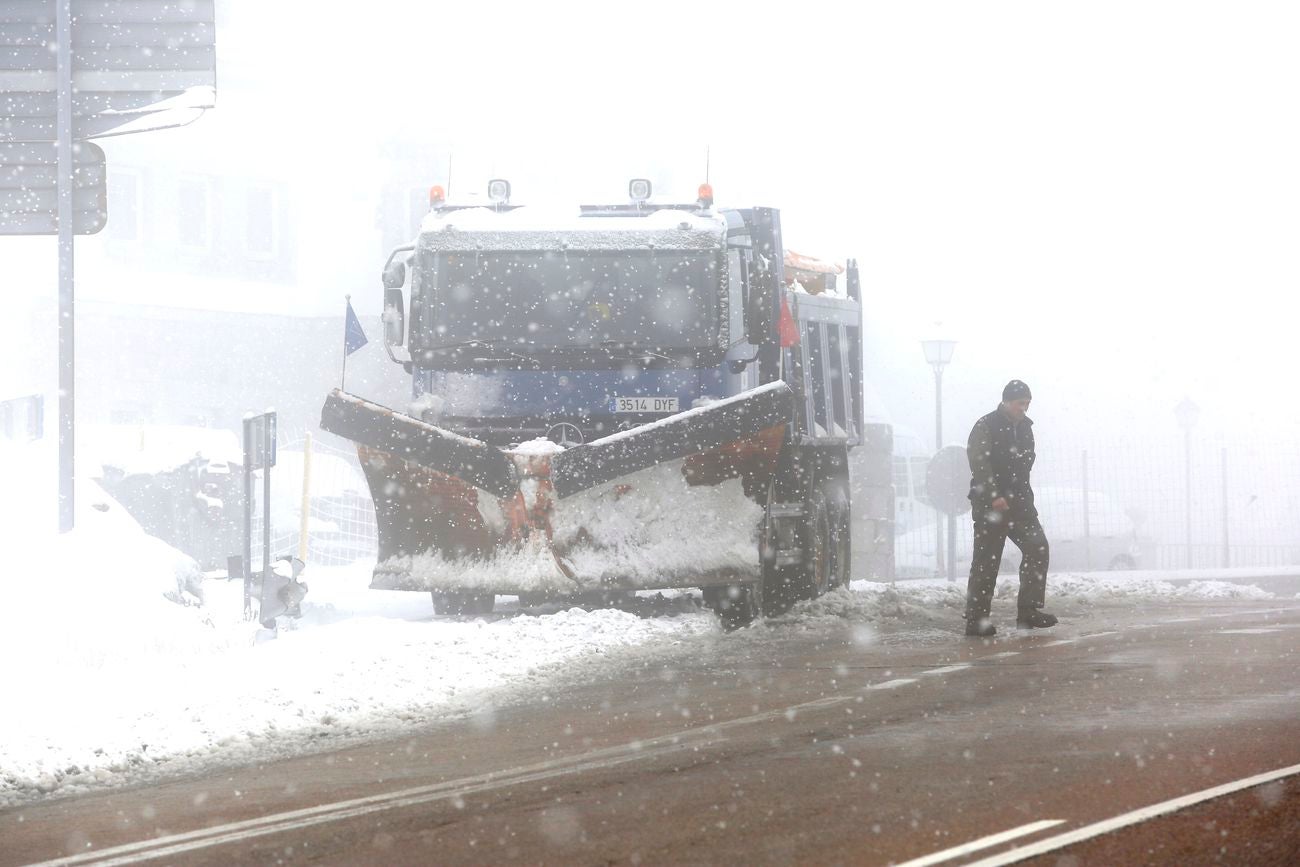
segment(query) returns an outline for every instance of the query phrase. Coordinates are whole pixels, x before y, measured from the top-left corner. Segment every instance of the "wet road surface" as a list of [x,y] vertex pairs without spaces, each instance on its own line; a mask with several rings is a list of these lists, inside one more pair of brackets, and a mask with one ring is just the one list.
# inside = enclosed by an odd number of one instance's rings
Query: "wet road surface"
[[[962,864],[1011,862],[1030,849],[1152,805],[1300,764],[1300,604],[1293,600],[1183,603],[1085,612],[1052,630],[977,640],[938,630],[875,630],[852,624],[772,624],[710,644],[707,659],[691,646],[628,666],[598,682],[571,684],[540,701],[497,709],[387,742],[136,788],[30,805],[0,813],[0,865],[53,861],[66,864],[743,863]],[[1207,864],[1249,835],[1258,856],[1295,852],[1296,776],[1285,777],[1036,856],[1040,864],[1189,863],[1185,843]],[[1211,810],[1218,838],[1159,828]]]

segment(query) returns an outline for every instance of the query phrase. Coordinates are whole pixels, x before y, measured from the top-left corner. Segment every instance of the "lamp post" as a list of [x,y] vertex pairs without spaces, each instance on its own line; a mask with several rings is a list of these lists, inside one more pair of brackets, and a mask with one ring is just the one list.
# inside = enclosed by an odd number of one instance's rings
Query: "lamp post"
[[[956,341],[940,339],[922,340],[922,347],[925,359],[933,368],[935,380],[936,417],[936,455],[943,446],[942,398],[942,376],[944,367],[950,362],[954,352]],[[943,547],[943,535],[942,514],[936,506],[936,574],[942,575],[941,557],[940,553]],[[948,554],[950,579],[953,579],[953,572],[955,561],[955,531],[954,518],[949,516],[949,539]]]
[[1178,424],[1183,428],[1185,436],[1185,483],[1186,499],[1185,503],[1186,519],[1186,568],[1192,568],[1192,494],[1191,449],[1191,432],[1199,417],[1200,409],[1189,397],[1185,399],[1175,407],[1174,411]]

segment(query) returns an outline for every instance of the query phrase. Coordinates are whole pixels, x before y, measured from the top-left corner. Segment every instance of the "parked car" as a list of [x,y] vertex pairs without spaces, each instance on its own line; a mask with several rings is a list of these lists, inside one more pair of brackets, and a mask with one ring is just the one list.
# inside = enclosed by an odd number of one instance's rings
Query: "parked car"
[[[1044,487],[1035,491],[1037,505],[1050,546],[1050,571],[1132,570],[1155,562],[1155,541],[1143,533],[1141,515],[1126,510],[1102,492],[1088,492],[1085,523],[1084,492],[1078,488]],[[896,577],[932,577],[939,573],[935,555],[936,531],[933,522],[911,529],[896,538]],[[963,577],[969,574],[973,530],[971,516],[967,513],[956,518],[956,572]],[[1020,552],[1009,540],[1003,554],[1000,573],[1015,573],[1019,568]],[[947,528],[945,519],[943,534],[944,551],[946,556]]]

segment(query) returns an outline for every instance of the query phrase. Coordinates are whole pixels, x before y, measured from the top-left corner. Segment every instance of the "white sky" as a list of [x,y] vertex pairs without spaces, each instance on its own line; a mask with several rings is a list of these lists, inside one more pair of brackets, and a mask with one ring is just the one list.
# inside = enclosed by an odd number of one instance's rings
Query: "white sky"
[[[239,92],[283,99],[282,127],[267,131],[268,146],[300,141],[303,155],[331,154],[340,173],[376,159],[379,141],[400,135],[430,143],[430,183],[445,180],[446,145],[454,147],[453,189],[478,189],[492,175],[512,179],[517,203],[554,197],[617,200],[631,176],[649,176],[663,193],[692,196],[711,150],[710,176],[722,204],[780,206],[790,247],[816,255],[859,258],[876,336],[873,376],[902,422],[928,428],[933,384],[916,342],[936,330],[960,341],[945,381],[951,437],[995,401],[1002,382],[1020,376],[1036,389],[1035,416],[1055,428],[1136,423],[1172,431],[1172,407],[1187,394],[1202,406],[1205,431],[1300,422],[1292,391],[1294,294],[1300,286],[1300,51],[1300,6],[1286,2],[1055,2],[798,3],[772,7],[735,2],[427,3],[375,0],[361,7],[226,0],[218,3],[218,108],[233,113]],[[321,239],[327,256],[349,256],[349,239]],[[352,245],[358,258],[374,258],[369,243]]]
[[250,31],[266,5],[232,4],[226,27],[254,51],[282,52],[285,90],[314,81],[319,101],[336,118],[362,106],[357,135],[400,130],[455,144],[453,184],[476,187],[493,174],[512,179],[517,202],[560,194],[620,196],[629,176],[646,175],[689,196],[703,176],[706,147],[720,202],[781,206],[790,245],[824,256],[860,258],[867,290],[898,345],[899,376],[923,399],[932,387],[915,342],[940,323],[960,344],[947,378],[958,418],[995,400],[1002,381],[1018,375],[1036,387],[1039,414],[1076,405],[1087,415],[1112,402],[1160,427],[1172,425],[1171,407],[1187,393],[1204,407],[1203,425],[1297,418],[1290,388],[1300,212],[1300,11],[1290,3],[1022,2],[868,3],[853,11],[840,4],[801,2],[766,11],[747,3],[410,4],[375,0],[363,21],[299,3]]

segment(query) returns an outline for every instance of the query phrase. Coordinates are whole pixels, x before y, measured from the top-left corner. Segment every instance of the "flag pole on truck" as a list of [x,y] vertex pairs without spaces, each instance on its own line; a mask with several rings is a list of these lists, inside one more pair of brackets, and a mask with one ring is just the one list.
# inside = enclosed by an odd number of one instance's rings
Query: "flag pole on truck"
[[350,294],[345,295],[346,305],[344,349],[341,376],[340,390],[345,392],[346,367],[347,357],[364,346],[368,341],[360,322],[350,302]]

